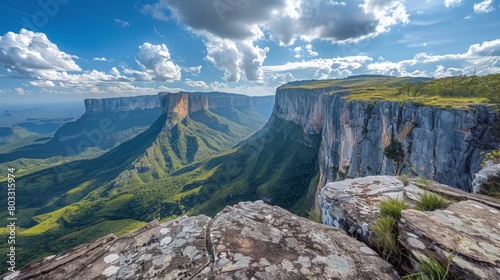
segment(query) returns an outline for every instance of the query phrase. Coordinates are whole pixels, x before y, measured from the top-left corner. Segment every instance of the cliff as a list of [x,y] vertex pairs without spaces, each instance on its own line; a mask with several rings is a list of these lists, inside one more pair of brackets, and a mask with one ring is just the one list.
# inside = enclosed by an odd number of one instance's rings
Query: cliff
[[302,127],[306,134],[320,134],[322,139],[319,154],[319,162],[321,175],[320,188],[327,182],[348,178],[380,174],[387,175],[403,172],[408,172],[469,191],[475,174],[479,170],[484,153],[498,147],[498,140],[492,136],[491,129],[496,119],[494,109],[490,106],[478,104],[462,108],[446,108],[420,105],[412,102],[348,100],[344,98],[351,93],[339,87],[331,87],[311,89],[287,87],[277,89],[274,117],[294,122]]
[[183,120],[191,114],[205,110],[215,111],[226,110],[255,110],[253,101],[253,97],[242,95],[217,92],[203,93],[191,93],[182,92],[178,93],[160,93],[160,102],[164,113],[167,114],[167,121],[166,125],[167,129],[172,127],[177,122]]
[[145,96],[122,97],[116,98],[94,99],[86,99],[85,104],[86,114],[93,114],[101,112],[124,112],[129,111],[149,109],[160,108],[161,104],[158,95],[143,95]]

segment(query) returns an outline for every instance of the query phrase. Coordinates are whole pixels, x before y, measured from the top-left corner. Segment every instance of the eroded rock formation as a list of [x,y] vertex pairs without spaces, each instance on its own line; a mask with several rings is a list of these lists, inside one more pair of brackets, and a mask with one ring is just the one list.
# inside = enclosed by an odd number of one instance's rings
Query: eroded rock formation
[[162,224],[155,221],[137,232],[118,238],[111,235],[73,249],[55,256],[51,256],[30,265],[8,276],[4,279],[202,279],[400,279],[393,267],[383,260],[371,249],[364,244],[351,238],[342,230],[315,223],[303,218],[298,217],[280,208],[267,205],[262,202],[241,203],[236,206],[226,208],[212,219],[205,216],[185,217]]

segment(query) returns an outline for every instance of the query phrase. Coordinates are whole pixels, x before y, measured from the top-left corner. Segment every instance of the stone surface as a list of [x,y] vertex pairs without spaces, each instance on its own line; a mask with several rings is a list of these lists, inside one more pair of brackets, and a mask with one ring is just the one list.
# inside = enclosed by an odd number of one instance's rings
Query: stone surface
[[395,270],[372,250],[362,243],[351,238],[341,230],[312,222],[294,215],[278,207],[273,207],[260,202],[242,203],[233,207],[227,207],[213,219],[204,216],[184,217],[162,224],[154,221],[141,230],[120,238],[111,235],[60,254],[29,265],[11,275],[4,275],[5,279],[45,279],[49,280],[68,279],[399,279]]
[[370,240],[371,232],[369,225],[374,223],[380,211],[378,205],[382,201],[386,200],[388,197],[403,199],[403,190],[404,186],[402,182],[395,178],[390,176],[370,176],[372,177],[359,178],[341,181],[327,184],[322,190],[319,201],[322,212],[322,222],[327,225],[342,228],[347,231],[352,235],[361,239],[366,243],[372,245]]
[[400,243],[414,256],[419,259],[430,257],[445,263],[448,256],[453,255],[450,270],[458,275],[462,275],[465,279],[500,279],[500,210],[471,200],[468,200],[453,204],[444,210],[438,210],[431,212],[424,212],[413,210],[404,210],[398,226]]

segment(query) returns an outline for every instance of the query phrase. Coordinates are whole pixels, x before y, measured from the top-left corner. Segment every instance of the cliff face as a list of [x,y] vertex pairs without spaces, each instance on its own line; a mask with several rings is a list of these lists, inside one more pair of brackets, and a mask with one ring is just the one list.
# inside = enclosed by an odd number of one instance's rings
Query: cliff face
[[161,107],[160,100],[158,95],[148,95],[144,96],[124,97],[117,98],[95,99],[86,99],[85,102],[86,114],[90,114],[102,112],[119,112],[139,110],[148,109],[159,108]]
[[247,109],[254,110],[254,107],[252,97],[241,95],[222,93],[217,93],[161,93],[160,96],[161,104],[163,112],[167,114],[167,129],[178,121],[181,121],[193,113],[203,110],[213,110],[236,109],[240,110]]
[[436,181],[469,191],[475,173],[479,170],[482,159],[482,152],[495,148],[495,139],[491,136],[490,129],[495,120],[494,110],[486,105],[474,105],[467,109],[444,108],[424,106],[409,102],[404,103],[385,101],[372,102],[366,101],[346,101],[343,97],[346,93],[326,94],[335,88],[326,88],[313,90],[297,89],[277,89],[274,116],[301,125],[307,134],[321,134],[322,139],[319,158],[321,177],[319,187],[328,182],[345,178],[373,175],[390,175],[401,171],[412,172],[416,175],[427,177]]

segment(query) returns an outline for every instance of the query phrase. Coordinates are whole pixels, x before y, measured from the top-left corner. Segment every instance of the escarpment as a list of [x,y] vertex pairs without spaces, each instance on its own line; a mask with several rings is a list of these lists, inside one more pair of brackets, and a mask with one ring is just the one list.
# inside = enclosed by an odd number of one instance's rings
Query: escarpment
[[400,173],[410,173],[421,176],[471,192],[471,186],[475,173],[479,170],[485,152],[495,149],[499,142],[491,133],[491,129],[496,120],[494,108],[485,104],[474,104],[464,108],[449,108],[422,105],[410,102],[349,100],[345,97],[351,93],[340,88],[331,87],[315,89],[284,87],[277,89],[274,117],[294,122],[302,127],[305,133],[322,135],[319,156],[320,176],[320,188],[327,182],[348,178],[373,175],[388,175]]
[[161,106],[160,100],[157,95],[145,95],[143,96],[136,96],[115,98],[93,99],[86,99],[85,102],[86,114],[92,114],[102,112],[121,112],[139,110],[151,109],[156,108],[160,108]]

